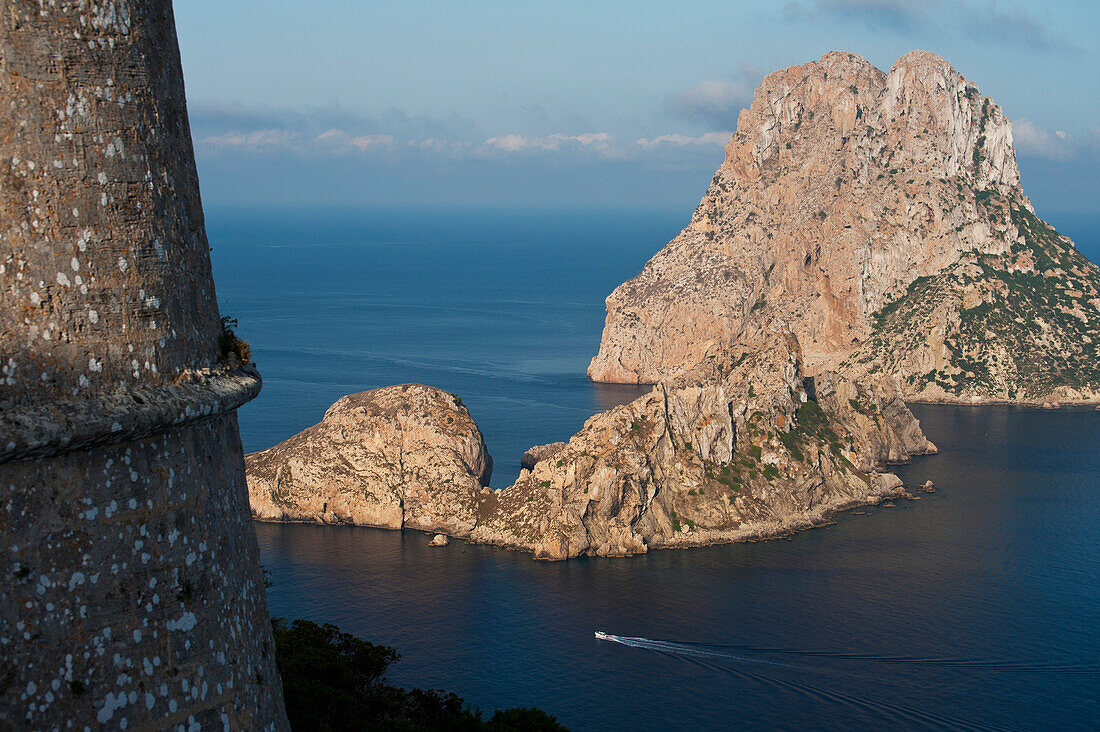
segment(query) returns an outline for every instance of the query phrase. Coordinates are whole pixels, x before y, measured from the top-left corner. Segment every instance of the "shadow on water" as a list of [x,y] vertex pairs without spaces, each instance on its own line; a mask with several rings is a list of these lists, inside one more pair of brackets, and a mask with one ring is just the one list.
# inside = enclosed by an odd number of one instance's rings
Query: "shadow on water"
[[639,385],[631,384],[590,383],[594,394],[594,402],[599,412],[607,411],[617,406],[630,403],[639,397],[647,394],[652,391],[654,385],[644,384]]

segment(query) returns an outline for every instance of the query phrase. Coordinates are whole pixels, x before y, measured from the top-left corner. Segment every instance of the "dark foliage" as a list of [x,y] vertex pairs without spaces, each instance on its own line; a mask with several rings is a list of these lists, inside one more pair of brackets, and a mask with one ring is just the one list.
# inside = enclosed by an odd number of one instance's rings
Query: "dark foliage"
[[524,730],[543,732],[559,732],[566,729],[552,716],[535,708],[513,708],[497,712],[486,722],[479,711],[472,710],[456,694],[435,690],[406,690],[389,683],[384,676],[387,668],[400,657],[393,649],[363,641],[331,624],[320,625],[304,620],[287,621],[277,618],[273,622],[277,665],[282,678],[286,708],[292,729],[322,732],[352,730],[487,730],[493,732],[517,732]]
[[220,357],[223,360],[234,358],[245,364],[251,364],[251,353],[250,346],[247,342],[236,335],[235,329],[238,324],[237,319],[224,315],[221,319],[221,330],[218,341]]

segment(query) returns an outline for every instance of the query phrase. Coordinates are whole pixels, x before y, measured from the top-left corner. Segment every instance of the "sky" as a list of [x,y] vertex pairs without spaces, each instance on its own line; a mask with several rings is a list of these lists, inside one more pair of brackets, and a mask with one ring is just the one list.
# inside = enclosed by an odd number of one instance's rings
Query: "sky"
[[828,50],[856,51],[884,71],[912,48],[938,52],[1000,105],[1013,122],[1024,187],[1040,211],[1100,213],[1095,181],[1100,155],[1100,56],[1095,37],[1100,30],[1100,2],[991,2],[984,0],[784,0],[756,2],[574,0],[449,2],[348,0],[176,0],[175,11],[203,198],[207,206],[391,206],[658,207],[691,211],[706,189],[741,110],[766,72],[820,58]]

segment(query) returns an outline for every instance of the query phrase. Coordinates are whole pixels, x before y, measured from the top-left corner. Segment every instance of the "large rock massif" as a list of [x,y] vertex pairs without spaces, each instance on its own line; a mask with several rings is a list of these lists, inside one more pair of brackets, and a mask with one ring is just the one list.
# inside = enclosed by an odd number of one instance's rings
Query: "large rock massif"
[[608,314],[600,350],[588,370],[597,381],[653,383],[688,372],[708,357],[757,342],[770,328],[789,327],[802,345],[809,374],[836,368],[852,375],[894,375],[907,398],[936,401],[1087,401],[1100,399],[1100,270],[1037,216],[1021,188],[1010,124],[996,105],[938,55],[914,50],[884,74],[855,53],[828,53],[819,61],[768,74],[741,116],[725,157],[689,226],[607,299]]
[[[349,410],[344,406],[388,390],[344,398],[318,427],[247,459],[255,515],[263,518],[332,521],[439,531],[478,542],[531,551],[539,558],[631,555],[659,547],[690,546],[768,537],[819,524],[837,510],[906,493],[887,467],[936,450],[904,403],[906,398],[946,401],[1083,401],[1100,399],[1097,345],[1100,334],[1100,271],[1038,217],[1020,187],[1010,127],[999,108],[937,55],[913,51],[885,74],[855,54],[840,53],[766,76],[726,149],[726,158],[688,227],[607,300],[608,314],[600,350],[588,370],[592,379],[657,384],[648,395],[591,418],[569,441],[532,448],[524,455],[519,479],[505,490],[489,490],[479,478],[484,448],[469,415],[443,393],[387,392],[400,406]],[[427,430],[418,440],[419,470],[408,471],[408,420]]]

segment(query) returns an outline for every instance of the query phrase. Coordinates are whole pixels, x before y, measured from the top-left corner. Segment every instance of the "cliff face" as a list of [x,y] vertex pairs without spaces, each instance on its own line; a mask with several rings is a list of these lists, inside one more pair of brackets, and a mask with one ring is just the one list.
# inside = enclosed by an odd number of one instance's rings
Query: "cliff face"
[[246,456],[252,512],[256,519],[347,523],[396,529],[407,528],[465,536],[476,523],[482,487],[488,484],[493,466],[480,433],[460,399],[443,391],[416,384],[406,384],[345,396],[328,409],[322,421],[272,448]]
[[287,729],[256,542],[249,517],[235,408],[259,392],[259,375],[239,362],[219,362],[219,322],[190,137],[171,3],[167,0],[102,1],[62,0],[48,3],[6,2],[0,15],[0,411],[0,542],[5,558],[0,624],[0,729],[126,728]]
[[788,333],[775,333],[770,348],[712,360],[679,380],[657,386],[649,395],[592,418],[569,441],[527,451],[519,480],[501,492],[482,488],[483,446],[475,426],[449,395],[420,386],[392,387],[345,398],[332,407],[322,422],[272,449],[246,457],[254,515],[266,519],[336,521],[390,528],[410,527],[533,552],[537,558],[563,559],[584,554],[615,556],[644,553],[650,548],[720,543],[770,536],[814,525],[836,510],[898,494],[901,483],[884,467],[936,449],[924,436],[890,380],[859,386],[828,373],[808,382],[803,372],[797,340]]
[[1045,402],[1100,402],[1100,270],[1076,250],[1072,244],[1022,206],[991,196],[981,206],[1013,223],[1020,236],[1004,254],[968,252],[949,268],[912,281],[906,290],[871,316],[871,333],[839,368],[855,378],[872,374],[897,374],[908,397],[927,401],[962,402],[1004,401]]
[[[593,380],[647,383],[686,374],[710,356],[759,341],[773,327],[790,328],[802,345],[809,374],[839,368],[898,377],[906,396],[951,400],[1100,398],[1100,375],[1095,370],[1100,324],[1100,271],[1035,215],[1020,186],[1010,125],[999,107],[937,55],[915,51],[901,58],[886,75],[855,54],[831,53],[815,62],[768,74],[741,116],[725,157],[687,228],[649,261],[638,276],[620,286],[607,299],[608,313],[600,349],[587,371]],[[1058,375],[1052,379],[1034,373],[1034,364],[1055,365]]]

